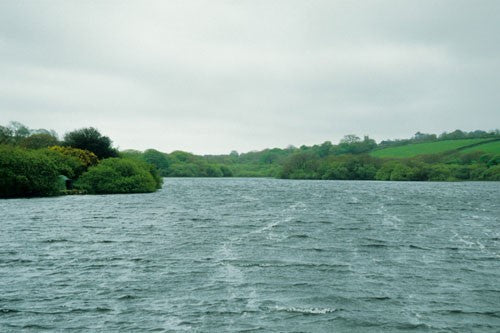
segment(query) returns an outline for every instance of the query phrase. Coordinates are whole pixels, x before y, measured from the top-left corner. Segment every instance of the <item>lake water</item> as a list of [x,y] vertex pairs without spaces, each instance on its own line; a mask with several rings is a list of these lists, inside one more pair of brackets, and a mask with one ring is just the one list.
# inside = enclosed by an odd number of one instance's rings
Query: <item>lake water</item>
[[0,200],[0,332],[47,330],[85,332],[91,331],[290,332],[500,332],[500,183],[427,183],[335,181],[296,181],[265,179],[166,179],[164,189],[156,193],[136,195],[72,196],[49,198]]

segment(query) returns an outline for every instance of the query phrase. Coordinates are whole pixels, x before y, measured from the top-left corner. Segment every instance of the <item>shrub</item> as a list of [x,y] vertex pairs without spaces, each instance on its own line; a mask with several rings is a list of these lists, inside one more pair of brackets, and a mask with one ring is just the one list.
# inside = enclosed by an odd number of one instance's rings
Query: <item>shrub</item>
[[40,150],[41,154],[42,152],[53,161],[55,167],[59,175],[63,175],[70,179],[74,179],[79,177],[87,168],[82,162],[81,160],[76,157],[66,155],[58,151],[48,149]]
[[114,158],[110,158],[101,161],[99,165],[92,167],[77,180],[74,186],[93,194],[130,193],[138,193],[153,192],[161,187],[162,180],[150,165],[135,160]]
[[391,173],[390,180],[395,181],[407,181],[412,180],[413,176],[413,172],[412,168],[402,164],[396,164],[393,169]]
[[50,150],[55,151],[67,156],[71,156],[79,159],[84,166],[87,167],[93,166],[98,163],[98,159],[96,155],[91,151],[77,148],[70,147],[56,146],[49,147]]
[[48,157],[41,151],[32,151],[18,148],[8,147],[0,147],[0,197],[26,197],[55,195],[59,193],[58,170],[53,160]]
[[499,181],[500,181],[500,165],[497,165],[493,166],[484,171],[482,177],[484,180]]

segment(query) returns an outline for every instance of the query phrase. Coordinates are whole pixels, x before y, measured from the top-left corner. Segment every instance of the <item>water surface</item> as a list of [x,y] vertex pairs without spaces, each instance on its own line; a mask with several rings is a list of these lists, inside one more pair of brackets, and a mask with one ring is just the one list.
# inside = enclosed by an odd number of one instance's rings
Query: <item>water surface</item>
[[166,179],[164,189],[156,193],[136,195],[80,196],[0,200],[0,332],[55,330],[90,331],[290,332],[500,332],[500,187],[498,183],[429,183],[330,181],[291,181],[267,179]]

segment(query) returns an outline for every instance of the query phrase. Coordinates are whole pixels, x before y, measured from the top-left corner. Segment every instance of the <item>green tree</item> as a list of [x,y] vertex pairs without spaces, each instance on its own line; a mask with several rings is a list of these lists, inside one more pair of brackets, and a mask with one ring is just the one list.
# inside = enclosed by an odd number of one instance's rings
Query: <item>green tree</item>
[[30,149],[34,149],[47,148],[51,146],[54,146],[59,144],[58,138],[50,134],[44,133],[39,133],[37,134],[33,134],[29,136],[22,139],[19,144],[22,147]]
[[8,127],[2,126],[0,126],[0,144],[13,144],[14,142],[12,129]]
[[337,180],[345,180],[349,179],[350,174],[348,169],[345,163],[343,162],[330,162],[332,163],[325,164],[323,168],[322,175],[322,179]]
[[155,166],[159,171],[162,176],[164,176],[168,175],[169,167],[172,162],[169,156],[168,155],[154,149],[147,149],[142,155],[142,159],[148,163],[149,163]]
[[453,180],[452,177],[451,169],[448,165],[442,164],[434,164],[436,165],[431,165],[430,170],[429,176],[429,180],[434,181],[446,181]]
[[118,151],[112,147],[112,142],[110,138],[102,135],[98,130],[92,127],[79,129],[68,133],[64,136],[64,145],[72,147],[91,151],[100,159],[118,156]]
[[397,163],[394,167],[391,173],[391,177],[390,180],[395,181],[408,181],[413,180],[413,172],[412,168],[401,163]]
[[500,165],[494,165],[485,170],[482,175],[482,179],[487,180],[496,181],[500,181]]

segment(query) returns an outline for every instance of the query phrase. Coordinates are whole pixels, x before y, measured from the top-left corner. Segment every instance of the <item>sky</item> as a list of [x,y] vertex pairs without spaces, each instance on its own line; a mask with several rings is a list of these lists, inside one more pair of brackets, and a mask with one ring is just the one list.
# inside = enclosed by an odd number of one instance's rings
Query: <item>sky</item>
[[317,144],[328,140],[336,143],[346,134],[368,135],[376,140],[411,137],[415,132],[438,133],[456,130],[491,130],[500,128],[500,1],[423,0],[365,1],[250,0],[88,1],[45,1],[1,0],[0,5],[0,126],[16,120],[32,128],[54,129],[61,135],[74,129],[92,126],[111,138],[119,149],[157,149],[165,152],[183,150],[199,154],[221,154],[235,150],[242,152],[267,148]]

